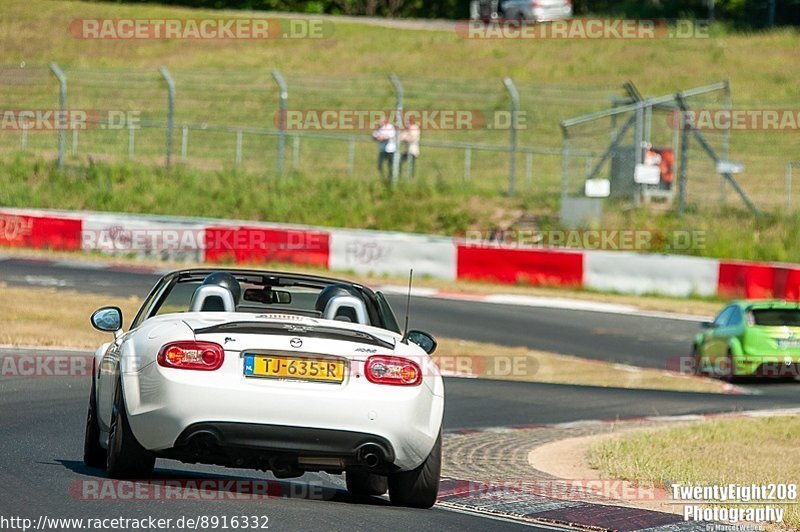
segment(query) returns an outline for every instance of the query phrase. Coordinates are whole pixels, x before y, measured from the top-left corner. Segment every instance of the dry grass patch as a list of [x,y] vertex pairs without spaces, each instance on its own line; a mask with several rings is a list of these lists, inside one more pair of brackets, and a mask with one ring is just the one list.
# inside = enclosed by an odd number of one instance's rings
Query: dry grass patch
[[[800,462],[796,459],[800,438],[800,415],[757,419],[733,419],[705,422],[684,427],[642,431],[600,441],[589,448],[588,455],[591,465],[599,469],[604,476],[624,480],[650,481],[665,487],[673,483],[696,485],[709,485],[735,483],[745,485],[779,483],[797,483],[800,478]],[[785,504],[784,525],[800,530],[800,505]]]
[[89,319],[92,312],[101,306],[115,305],[120,307],[127,322],[132,319],[140,303],[139,298],[116,298],[109,296],[88,295],[71,291],[61,291],[50,288],[16,288],[0,285],[0,323],[4,324],[0,330],[0,344],[10,344],[24,346],[57,346],[83,348],[95,348],[109,339],[110,335],[99,332],[92,328]]
[[543,351],[535,351],[522,347],[512,348],[484,343],[443,338],[439,340],[439,347],[433,356],[442,369],[458,373],[471,373],[487,378],[518,381],[627,388],[719,393],[725,388],[722,382],[690,376],[671,375],[659,370],[631,367]]

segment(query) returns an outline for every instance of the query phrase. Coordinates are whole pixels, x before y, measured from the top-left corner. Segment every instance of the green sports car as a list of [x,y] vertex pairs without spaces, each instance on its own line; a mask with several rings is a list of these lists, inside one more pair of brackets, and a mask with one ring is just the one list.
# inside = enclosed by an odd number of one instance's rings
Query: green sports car
[[774,377],[792,379],[800,374],[800,303],[777,300],[741,300],[731,302],[717,316],[713,322],[703,322],[703,330],[696,335],[693,347],[694,365],[696,373],[704,375],[714,375],[730,380],[745,376],[762,377]]

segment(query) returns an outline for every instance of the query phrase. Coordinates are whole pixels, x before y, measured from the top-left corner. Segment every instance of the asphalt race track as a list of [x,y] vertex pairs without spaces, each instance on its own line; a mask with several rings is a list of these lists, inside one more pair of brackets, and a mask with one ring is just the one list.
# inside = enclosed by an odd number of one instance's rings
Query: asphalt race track
[[[418,510],[392,507],[387,501],[375,497],[370,504],[355,504],[348,497],[339,478],[322,475],[309,475],[290,481],[275,482],[288,496],[259,501],[245,500],[145,500],[81,500],[81,483],[105,482],[104,471],[85,467],[82,461],[82,444],[88,387],[85,379],[73,378],[5,378],[0,381],[0,424],[3,434],[0,445],[0,515],[27,517],[35,521],[41,516],[67,518],[106,517],[144,518],[148,516],[177,519],[183,516],[268,516],[270,530],[382,530],[386,529],[415,531],[424,530],[460,531],[478,529],[514,530],[526,525],[438,509]],[[157,463],[156,479],[218,479],[221,483],[232,478],[261,482],[267,477],[260,472],[189,465],[162,460]]]
[[[104,481],[103,471],[86,468],[81,459],[89,381],[82,378],[0,378],[0,516],[47,517],[152,517],[170,518],[208,516],[268,516],[270,530],[505,530],[528,525],[436,508],[428,511],[395,508],[379,497],[366,504],[354,504],[348,497],[338,476],[314,475],[277,483],[283,496],[266,500],[183,501],[169,500],[143,501],[81,500],[74,490],[85,482]],[[669,356],[686,354],[697,325],[691,321],[418,298],[412,300],[412,325],[429,330],[432,334],[536,348],[663,369]],[[445,430],[657,415],[671,415],[799,406],[797,383],[747,384],[753,395],[685,394],[667,392],[461,379],[447,379]],[[117,295],[143,297],[157,278],[152,272],[77,267],[71,264],[0,257],[0,282],[13,286],[45,286]],[[263,473],[183,464],[162,460],[157,463],[158,479],[231,478],[264,481]],[[404,308],[403,297],[391,299],[397,313]],[[21,354],[21,350],[3,350],[1,354]]]

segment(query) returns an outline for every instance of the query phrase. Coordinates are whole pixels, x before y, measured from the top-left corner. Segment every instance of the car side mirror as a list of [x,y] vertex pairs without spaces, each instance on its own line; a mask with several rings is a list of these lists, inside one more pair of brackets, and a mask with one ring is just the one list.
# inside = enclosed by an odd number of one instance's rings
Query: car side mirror
[[102,307],[94,312],[91,316],[91,322],[94,327],[101,331],[114,333],[116,338],[118,336],[117,332],[121,331],[123,322],[122,313],[121,309],[117,307]]
[[422,331],[416,330],[412,330],[407,332],[407,340],[417,345],[430,355],[436,350],[438,344],[431,334]]

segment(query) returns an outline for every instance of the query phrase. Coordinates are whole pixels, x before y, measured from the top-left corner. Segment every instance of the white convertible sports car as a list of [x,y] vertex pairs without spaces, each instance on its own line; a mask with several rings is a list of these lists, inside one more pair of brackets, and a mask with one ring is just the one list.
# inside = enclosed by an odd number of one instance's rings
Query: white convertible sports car
[[91,316],[93,327],[115,334],[113,342],[102,345],[95,354],[83,457],[87,466],[105,467],[112,478],[140,478],[152,475],[156,457],[269,471],[279,478],[297,477],[307,471],[345,472],[348,491],[357,497],[388,493],[393,504],[428,508],[435,502],[439,485],[444,388],[441,376],[429,356],[437,346],[430,334],[415,330],[403,334],[384,296],[363,286],[341,280],[305,275],[253,270],[190,269],[168,273],[156,283],[126,332],[119,307],[102,307]]

